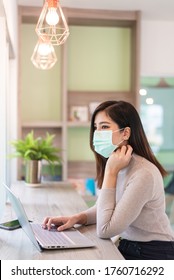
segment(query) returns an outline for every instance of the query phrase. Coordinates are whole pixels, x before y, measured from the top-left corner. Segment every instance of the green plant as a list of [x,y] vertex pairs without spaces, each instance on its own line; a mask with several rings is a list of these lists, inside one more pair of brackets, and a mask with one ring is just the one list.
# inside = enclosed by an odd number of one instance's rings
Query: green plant
[[61,150],[53,146],[53,140],[55,136],[53,133],[52,135],[47,132],[45,138],[41,137],[34,138],[34,132],[32,131],[28,133],[24,139],[15,140],[11,142],[11,145],[16,149],[15,153],[11,156],[15,157],[19,157],[22,158],[26,160],[45,160],[51,164],[57,163],[61,163],[60,151]]

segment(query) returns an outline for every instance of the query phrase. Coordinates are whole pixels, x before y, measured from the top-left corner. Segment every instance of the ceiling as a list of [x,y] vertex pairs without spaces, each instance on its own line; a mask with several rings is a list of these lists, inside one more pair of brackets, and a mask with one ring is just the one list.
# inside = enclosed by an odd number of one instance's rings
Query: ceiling
[[[161,20],[174,21],[174,0],[60,0],[60,3],[62,7],[80,8],[92,9],[125,10],[140,10],[142,14],[142,19],[145,20]],[[28,6],[43,6],[43,4],[44,0],[17,0],[17,1],[19,5]]]

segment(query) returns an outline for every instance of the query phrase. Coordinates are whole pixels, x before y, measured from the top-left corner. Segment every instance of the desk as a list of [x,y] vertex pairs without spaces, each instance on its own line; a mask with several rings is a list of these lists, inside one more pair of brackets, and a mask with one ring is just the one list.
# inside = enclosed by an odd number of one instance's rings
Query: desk
[[[34,259],[38,260],[45,259],[51,260],[52,259],[58,259],[63,260],[67,259],[76,260],[91,260],[124,259],[111,240],[97,238],[95,225],[88,226],[82,226],[78,229],[89,238],[97,245],[93,248],[73,249],[47,250],[40,252],[38,251],[25,234],[21,228],[13,231],[7,231],[0,228],[0,259],[3,260],[21,260]],[[29,219],[40,224],[45,216],[66,215],[70,215],[87,209],[87,205],[79,194],[69,185],[65,183],[45,183],[41,186],[37,187],[29,187],[23,182],[18,182],[12,188],[13,192],[19,197],[23,205]],[[7,221],[16,217],[9,203],[7,203],[3,220]]]

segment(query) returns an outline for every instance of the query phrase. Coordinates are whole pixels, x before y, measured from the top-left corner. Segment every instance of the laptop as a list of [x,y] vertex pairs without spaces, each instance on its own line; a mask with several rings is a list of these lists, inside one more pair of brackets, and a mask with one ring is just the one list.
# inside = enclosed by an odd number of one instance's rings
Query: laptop
[[93,247],[95,246],[93,242],[77,230],[78,229],[73,228],[60,232],[58,232],[53,226],[53,229],[49,230],[49,231],[42,228],[42,225],[34,223],[30,223],[27,216],[23,206],[20,200],[11,190],[7,185],[3,184],[5,188],[10,201],[13,208],[15,212],[19,222],[26,235],[27,235],[30,240],[39,251],[41,251],[44,249],[59,249],[82,248]]

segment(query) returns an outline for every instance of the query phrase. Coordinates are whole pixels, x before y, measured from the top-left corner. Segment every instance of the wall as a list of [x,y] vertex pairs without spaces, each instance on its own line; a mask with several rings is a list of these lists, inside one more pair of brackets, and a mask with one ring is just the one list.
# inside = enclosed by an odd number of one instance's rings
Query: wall
[[1,114],[0,129],[1,133],[0,150],[1,151],[0,164],[0,219],[3,213],[3,208],[5,204],[5,192],[2,185],[2,182],[9,184],[16,178],[16,167],[15,163],[10,161],[7,156],[10,152],[9,143],[11,138],[17,135],[17,73],[17,60],[15,56],[17,57],[17,47],[18,43],[17,36],[17,6],[16,1],[6,0],[0,0],[0,44],[1,48],[0,57],[0,110]]
[[1,33],[0,40],[1,49],[0,56],[0,86],[1,84],[0,91],[0,110],[1,114],[0,127],[1,134],[0,141],[0,149],[1,153],[0,160],[0,219],[3,212],[4,207],[5,203],[5,193],[2,184],[6,179],[6,112],[5,108],[6,102],[6,71],[6,67],[7,47],[6,42],[5,21],[4,17],[0,17],[0,35]]
[[89,91],[128,91],[130,88],[130,63],[131,59],[130,50],[131,35],[130,28],[107,27],[79,26],[70,26],[70,35],[67,42],[68,46],[68,90]]
[[141,28],[141,76],[174,76],[174,38],[173,34],[174,26],[174,21],[142,21]]
[[[5,84],[3,89],[1,84],[1,98],[4,94],[5,98],[4,100],[5,103],[1,104],[5,111],[4,113],[6,117],[6,124],[5,122],[6,130],[6,135],[0,137],[5,137],[6,141],[6,146],[5,148],[7,156],[10,152],[10,140],[17,136],[17,90],[18,76],[17,67],[18,45],[17,22],[18,24],[17,17],[17,6],[16,1],[6,0],[1,0],[1,5],[3,9],[3,18],[6,24],[2,27],[5,34],[5,40],[1,44],[1,54],[3,57],[0,61],[3,72],[3,81]],[[16,166],[15,161],[11,161],[7,159],[5,162],[6,175],[6,179],[8,183],[15,180],[16,176]],[[5,50],[5,54],[2,53],[3,47]]]
[[[68,51],[68,61],[67,65],[68,73],[68,90],[75,91],[91,91],[91,95],[93,91],[118,91],[116,90],[127,91],[130,89],[130,46],[131,42],[130,35],[131,35],[130,28],[106,27],[70,26],[70,35],[67,41]],[[54,47],[57,54],[58,60],[55,66],[50,70],[39,70],[33,66],[30,59],[35,45],[37,41],[37,37],[35,31],[35,25],[31,24],[22,24],[21,29],[21,33],[22,37],[21,42],[21,118],[23,123],[37,121],[62,121],[61,116],[61,81],[60,76],[61,54],[60,47]],[[89,128],[68,128],[68,160],[94,160],[93,155],[89,147]],[[87,147],[81,154],[81,146]],[[74,100],[73,106],[78,105],[76,100]],[[42,106],[39,105],[41,100]],[[84,97],[79,96],[80,99]]]
[[12,0],[14,1],[8,0],[2,0],[3,5],[4,7],[7,23],[7,27],[9,39],[9,41],[11,48],[11,57],[15,58],[15,57],[17,54],[18,43],[17,36],[17,21],[18,23],[17,14],[17,0]]
[[[174,75],[174,60],[173,56],[174,44],[174,38],[173,34],[174,26],[174,21],[171,22],[167,21],[142,21],[141,34],[141,76],[151,76]],[[9,130],[11,140],[16,137],[17,129],[17,79],[18,81],[17,72],[17,12],[17,8],[16,1],[6,0],[1,0],[5,7],[5,10],[7,17],[8,30],[12,47],[13,45],[13,54],[16,58],[11,59],[9,63],[9,71],[10,79],[9,88],[10,96],[9,100],[10,102],[9,109],[10,117],[9,115],[10,131]],[[15,176],[16,169],[15,160],[11,163],[15,167],[11,167],[11,179],[13,180]]]
[[[61,56],[59,47],[55,47],[56,54],[58,60],[56,64],[52,69],[48,70],[42,70],[38,69],[32,64],[31,60],[31,56],[33,52],[35,46],[38,41],[38,38],[35,31],[35,24],[22,24],[21,29],[21,36],[22,34],[21,43],[21,82],[20,84],[21,88],[21,118],[22,122],[33,121],[35,120],[40,121],[48,120],[46,121],[61,121],[61,77],[60,68]],[[40,103],[42,104],[40,107]],[[51,104],[51,106],[48,105]]]

